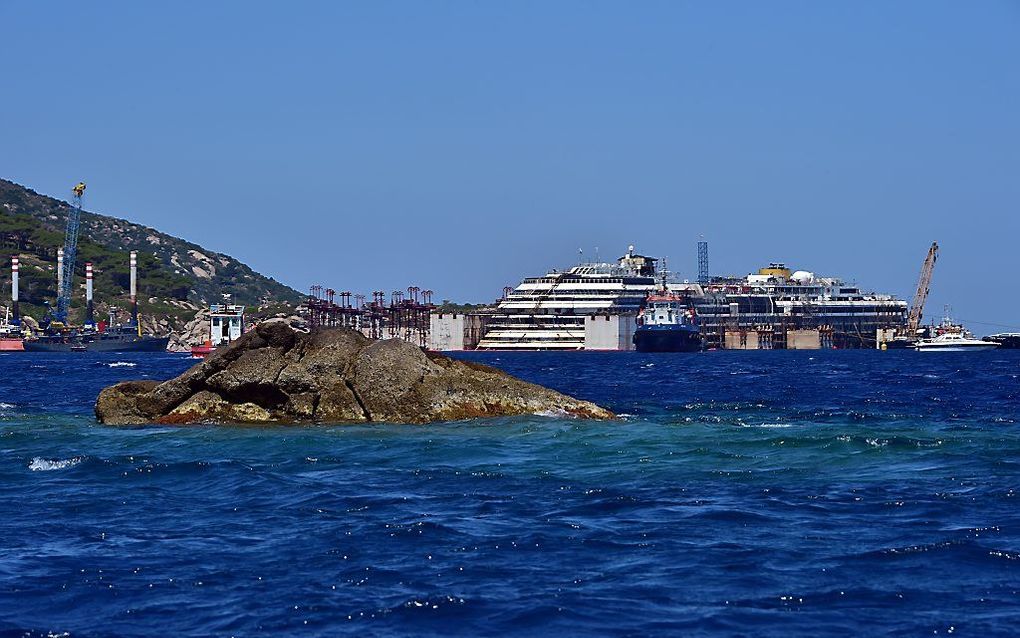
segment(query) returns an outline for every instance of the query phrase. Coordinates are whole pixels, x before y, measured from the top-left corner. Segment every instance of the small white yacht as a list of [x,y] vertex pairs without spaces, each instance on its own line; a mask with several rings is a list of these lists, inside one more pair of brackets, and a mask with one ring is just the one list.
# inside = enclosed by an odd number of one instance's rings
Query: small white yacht
[[997,348],[999,343],[975,339],[971,335],[959,332],[947,332],[933,338],[920,340],[915,346],[916,351],[967,351],[988,350]]

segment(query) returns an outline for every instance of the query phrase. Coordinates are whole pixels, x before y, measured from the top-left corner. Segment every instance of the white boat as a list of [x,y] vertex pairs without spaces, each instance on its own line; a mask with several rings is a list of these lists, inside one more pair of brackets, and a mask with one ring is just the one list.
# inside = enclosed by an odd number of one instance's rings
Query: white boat
[[990,350],[998,347],[998,343],[976,339],[969,335],[958,332],[947,332],[936,337],[919,341],[915,346],[916,351],[951,351],[956,352],[967,351]]

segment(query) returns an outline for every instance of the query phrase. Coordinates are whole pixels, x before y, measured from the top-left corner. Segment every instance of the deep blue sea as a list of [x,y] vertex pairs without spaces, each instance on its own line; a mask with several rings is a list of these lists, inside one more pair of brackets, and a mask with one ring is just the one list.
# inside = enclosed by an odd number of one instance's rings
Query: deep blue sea
[[1020,625],[1020,352],[940,353],[858,351],[778,352],[640,355],[636,353],[478,353],[461,355],[609,407],[624,417],[612,423],[529,417],[422,426],[380,425],[293,427],[108,427],[95,424],[91,409],[99,388],[127,378],[169,378],[193,363],[176,355],[0,354],[0,634],[18,636],[332,636],[336,635],[631,636],[1015,635]]

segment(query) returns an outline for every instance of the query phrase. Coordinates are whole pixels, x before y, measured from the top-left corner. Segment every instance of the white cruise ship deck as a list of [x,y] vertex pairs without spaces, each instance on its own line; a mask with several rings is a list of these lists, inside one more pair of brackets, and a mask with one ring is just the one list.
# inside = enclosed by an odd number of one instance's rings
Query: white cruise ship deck
[[526,278],[500,302],[489,320],[485,335],[478,344],[477,349],[510,350],[579,350],[585,348],[585,318],[595,315],[636,314],[648,294],[656,288],[655,267],[656,259],[636,254],[632,245],[626,254],[615,263],[584,263],[565,271],[552,271],[543,276]]

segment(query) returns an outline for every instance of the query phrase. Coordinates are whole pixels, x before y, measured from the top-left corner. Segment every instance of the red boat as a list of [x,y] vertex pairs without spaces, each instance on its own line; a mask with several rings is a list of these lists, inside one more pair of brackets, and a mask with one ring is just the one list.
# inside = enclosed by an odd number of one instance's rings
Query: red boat
[[191,347],[191,354],[193,358],[204,358],[213,352],[215,349],[210,340],[206,340],[202,345]]
[[0,340],[0,352],[7,351],[24,351],[23,339],[17,338],[2,337]]

